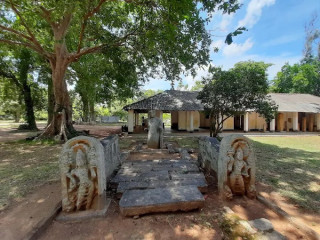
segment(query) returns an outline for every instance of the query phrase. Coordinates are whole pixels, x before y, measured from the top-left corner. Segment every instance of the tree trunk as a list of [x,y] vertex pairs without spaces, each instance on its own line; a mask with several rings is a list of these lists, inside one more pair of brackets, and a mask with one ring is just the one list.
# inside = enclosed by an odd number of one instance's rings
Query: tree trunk
[[94,105],[94,101],[91,100],[89,104],[90,119],[90,123],[91,122],[95,123],[95,116]]
[[53,91],[55,100],[54,105],[54,111],[53,115],[52,120],[45,130],[40,136],[39,138],[54,138],[55,140],[59,140],[66,141],[71,138],[78,135],[77,131],[73,128],[72,117],[72,105],[67,88],[66,80],[64,79],[66,71],[69,65],[74,59],[69,59],[70,56],[67,49],[65,37],[73,14],[69,13],[62,18],[60,23],[52,27],[54,35],[54,57],[49,58],[49,60],[52,72],[52,77]]
[[33,130],[37,130],[37,129],[34,112],[33,101],[31,94],[31,89],[28,83],[28,73],[30,69],[32,62],[31,53],[27,50],[22,50],[20,54],[20,61],[18,65],[19,73],[19,77],[21,85],[21,90],[23,94],[25,106],[25,115],[28,127],[28,129]]
[[45,130],[40,136],[40,138],[54,138],[58,140],[66,141],[71,138],[77,135],[77,131],[73,128],[72,119],[72,106],[67,88],[66,82],[64,78],[67,68],[69,64],[67,61],[65,56],[62,56],[54,61],[50,62],[52,69],[52,75],[53,89],[55,100],[53,116],[51,122]]
[[20,106],[18,106],[15,112],[14,119],[14,121],[15,123],[19,123],[21,116]]
[[54,113],[55,100],[54,95],[52,79],[48,79],[48,109],[47,107],[48,117],[47,126],[52,122]]
[[24,100],[25,104],[26,120],[28,125],[28,129],[33,130],[37,130],[36,122],[35,117],[34,111],[33,100],[31,95],[31,91],[30,87],[27,83],[27,81],[23,81],[23,86]]
[[88,99],[85,93],[84,94],[80,94],[82,103],[83,107],[82,105],[83,119],[81,119],[85,122],[89,122],[90,121],[89,118],[89,104]]

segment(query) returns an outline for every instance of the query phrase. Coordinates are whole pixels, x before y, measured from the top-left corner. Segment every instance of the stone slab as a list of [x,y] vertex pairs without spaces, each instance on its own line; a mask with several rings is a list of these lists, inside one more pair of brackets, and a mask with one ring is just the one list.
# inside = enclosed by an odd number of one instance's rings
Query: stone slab
[[158,166],[154,166],[152,169],[155,171],[163,170],[172,171],[183,173],[187,173],[192,172],[194,173],[199,172],[199,168],[196,165],[192,164],[187,165],[183,164],[174,164],[172,165]]
[[170,176],[171,180],[175,180],[188,179],[204,179],[205,181],[205,177],[203,173],[189,173],[185,174],[179,173],[171,173]]
[[195,186],[197,186],[199,190],[203,193],[207,192],[207,188],[208,186],[205,180],[200,178],[198,178],[193,179],[184,179],[178,180],[164,181],[160,181],[140,182],[120,182],[117,188],[117,193],[121,194],[125,192],[126,190],[141,189],[147,189],[169,187],[186,186],[190,185]]
[[147,181],[165,180],[169,180],[169,175],[168,171],[165,170],[161,171],[152,171],[141,173],[142,174],[139,173],[123,174],[124,175],[118,174],[111,180],[111,184],[116,183],[124,182],[139,181]]
[[88,210],[82,211],[78,211],[70,213],[62,212],[57,216],[56,220],[59,221],[63,222],[72,221],[81,221],[87,219],[98,218],[105,217],[111,201],[112,200],[108,198],[107,199],[106,194],[104,194],[100,196],[97,196],[94,200],[92,208]]
[[182,186],[178,187],[171,187],[151,189],[141,190],[131,190],[125,191],[119,203],[121,213],[125,216],[132,216],[141,215],[149,213],[165,212],[182,211],[187,211],[202,208],[204,205],[205,200],[201,193],[196,186]]

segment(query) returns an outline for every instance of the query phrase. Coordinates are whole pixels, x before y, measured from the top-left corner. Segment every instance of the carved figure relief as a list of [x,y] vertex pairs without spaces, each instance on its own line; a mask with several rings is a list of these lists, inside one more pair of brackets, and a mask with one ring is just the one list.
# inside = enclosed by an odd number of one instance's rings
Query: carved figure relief
[[85,210],[90,209],[95,196],[102,192],[99,189],[98,176],[101,169],[99,166],[99,154],[96,149],[90,141],[83,140],[74,140],[70,139],[66,144],[62,152],[60,159],[60,165],[62,188],[62,200],[63,210],[67,212],[78,210]]
[[240,195],[246,195],[250,198],[255,198],[256,194],[254,183],[254,176],[252,176],[253,161],[252,156],[251,150],[249,144],[245,140],[238,139],[232,143],[231,148],[227,152],[228,161],[227,164],[227,182],[225,188],[225,196],[231,199],[233,194]]

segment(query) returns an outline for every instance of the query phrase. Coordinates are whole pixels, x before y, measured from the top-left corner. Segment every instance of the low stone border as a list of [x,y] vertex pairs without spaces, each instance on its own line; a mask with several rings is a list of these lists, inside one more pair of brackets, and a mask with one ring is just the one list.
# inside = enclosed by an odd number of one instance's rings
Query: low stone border
[[270,201],[268,200],[260,194],[257,195],[257,200],[264,204],[265,205],[273,211],[284,218],[291,224],[303,232],[309,237],[314,240],[320,240],[320,235],[315,231],[305,224],[301,222],[301,221],[294,217],[293,217],[286,212],[278,206]]
[[35,240],[39,238],[41,234],[45,231],[62,209],[62,202],[60,201],[61,202],[57,203],[53,211],[48,214],[47,218],[44,219],[39,222],[38,223],[33,229],[33,230],[26,235],[24,239],[25,240]]

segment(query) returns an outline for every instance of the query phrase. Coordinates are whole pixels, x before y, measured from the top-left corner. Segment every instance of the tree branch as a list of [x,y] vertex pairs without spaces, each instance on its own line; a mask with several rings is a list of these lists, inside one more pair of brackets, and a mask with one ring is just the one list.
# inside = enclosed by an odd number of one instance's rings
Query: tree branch
[[44,6],[40,6],[40,8],[43,13],[43,14],[40,13],[42,16],[46,21],[52,28],[56,28],[57,26],[57,25],[53,20],[52,22],[51,16],[51,12],[43,7]]
[[69,58],[69,62],[77,61],[80,57],[87,54],[99,52],[105,45],[106,47],[106,44],[102,44],[100,45],[88,48],[82,49],[81,51],[74,54],[70,54]]
[[13,29],[0,24],[0,29],[4,29],[2,30],[13,33],[18,36],[22,38],[24,38],[30,41],[33,41],[31,40],[33,39],[28,36],[20,32]]
[[[0,71],[0,76],[1,76],[10,80],[19,88],[22,89],[22,86],[14,74],[9,70],[7,71],[9,72],[7,72],[3,70],[4,68],[0,65],[1,66]],[[8,64],[3,63],[6,65]]]
[[79,39],[77,51],[77,53],[79,53],[81,49],[83,39],[86,26],[88,19],[92,17],[94,14],[98,12],[103,4],[104,2],[105,4],[106,0],[100,0],[97,6],[90,11],[89,11],[84,15],[82,24],[81,25],[81,29]]
[[46,52],[41,50],[36,47],[38,46],[31,45],[33,44],[23,42],[15,41],[4,39],[0,39],[0,43],[1,42],[11,45],[17,45],[26,47],[31,49],[37,52],[41,55],[45,57],[46,58],[51,58],[51,56],[47,53]]
[[21,22],[23,26],[24,26],[32,40],[29,41],[32,41],[38,48],[37,52],[41,51],[41,54],[46,57],[47,57],[47,54],[38,41],[28,26],[25,22],[24,19],[17,8],[14,5],[12,1],[13,0],[10,0],[10,4],[12,9],[16,14],[18,16],[19,16]]

